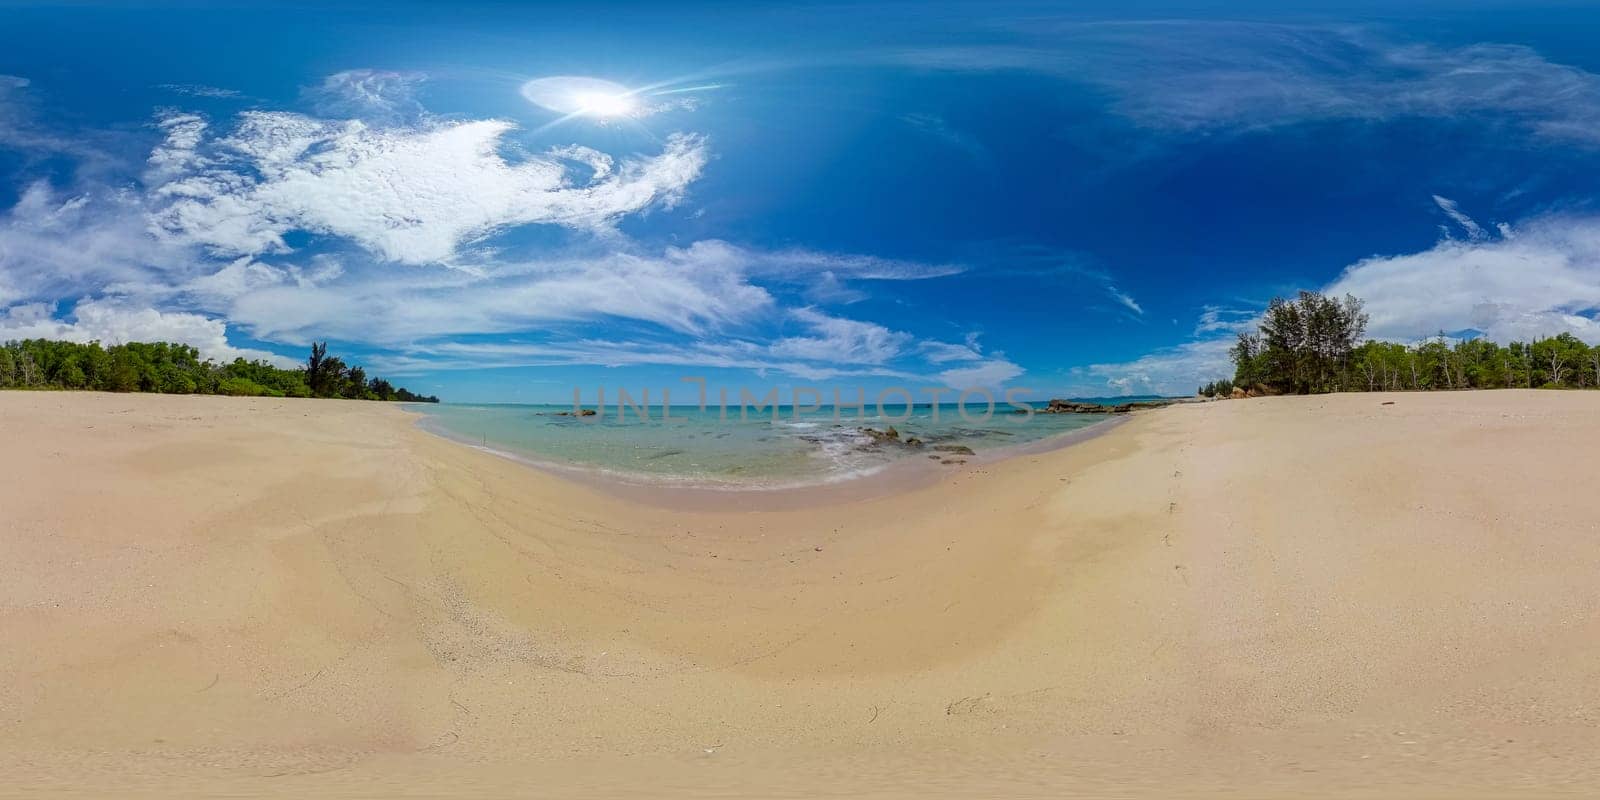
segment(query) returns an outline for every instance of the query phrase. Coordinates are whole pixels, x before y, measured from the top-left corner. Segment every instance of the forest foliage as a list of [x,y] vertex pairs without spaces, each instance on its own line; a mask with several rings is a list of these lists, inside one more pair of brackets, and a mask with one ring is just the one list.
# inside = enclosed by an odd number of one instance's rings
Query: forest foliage
[[1570,333],[1503,345],[1478,337],[1451,337],[1444,333],[1413,345],[1364,339],[1368,318],[1359,299],[1349,296],[1339,299],[1303,291],[1296,299],[1274,298],[1256,331],[1241,333],[1229,354],[1237,370],[1231,384],[1256,393],[1316,393],[1338,391],[1389,391],[1512,388],[1600,388],[1600,346],[1590,347]]
[[0,388],[83,390],[280,397],[311,397],[413,402],[438,402],[438,397],[418,395],[381,378],[369,378],[361,366],[348,366],[341,358],[328,356],[325,342],[315,344],[304,368],[285,369],[263,362],[238,359],[226,364],[200,359],[198,349],[184,344],[132,342],[107,347],[95,342],[84,343],[31,339],[0,344]]

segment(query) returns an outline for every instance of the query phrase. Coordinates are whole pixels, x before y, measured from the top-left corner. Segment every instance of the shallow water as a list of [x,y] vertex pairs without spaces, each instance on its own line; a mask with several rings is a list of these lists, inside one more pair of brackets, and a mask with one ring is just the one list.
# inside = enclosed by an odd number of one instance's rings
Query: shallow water
[[[660,406],[650,408],[648,421],[631,408],[622,416],[614,406],[593,417],[573,417],[571,405],[421,404],[409,407],[425,415],[422,425],[433,432],[540,463],[588,469],[630,483],[738,488],[771,488],[832,483],[873,474],[902,459],[961,459],[963,455],[934,448],[965,446],[977,453],[1021,446],[1104,422],[1106,414],[1023,414],[1001,405],[989,416],[981,405],[969,408],[964,418],[955,404],[885,406],[881,415],[870,406],[864,414],[851,407],[810,409],[786,407],[741,417],[737,409],[673,407],[670,420],[663,420]],[[915,437],[926,443],[920,448],[875,442],[862,428],[885,429],[892,425],[904,439]],[[1107,402],[1125,402],[1139,398],[1115,398]]]

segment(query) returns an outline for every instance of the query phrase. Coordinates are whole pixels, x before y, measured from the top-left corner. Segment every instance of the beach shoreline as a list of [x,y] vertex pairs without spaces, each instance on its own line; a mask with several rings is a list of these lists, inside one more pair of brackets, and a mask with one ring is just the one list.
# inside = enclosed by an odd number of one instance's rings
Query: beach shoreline
[[1583,465],[1600,442],[1600,393],[1518,391],[1331,395],[1181,405],[1139,415],[1071,446],[941,473],[934,483],[891,494],[803,508],[662,508],[623,498],[425,433],[400,409],[370,402],[0,391],[0,627],[8,633],[0,664],[0,795],[478,795],[539,790],[567,796],[653,795],[1060,796],[1550,796],[1600,785],[1600,599],[1594,594],[1600,508]]
[[658,476],[616,471],[517,452],[452,432],[424,412],[401,408],[414,417],[417,428],[426,433],[619,498],[655,507],[682,510],[788,510],[878,498],[932,486],[953,471],[982,469],[1015,457],[1040,454],[1077,444],[1108,432],[1134,415],[1152,413],[1160,409],[1144,409],[1122,414],[1109,414],[1093,424],[1021,444],[991,448],[960,456],[958,462],[947,464],[925,459],[922,452],[910,452],[871,470],[776,485],[707,485],[692,480],[668,481]]

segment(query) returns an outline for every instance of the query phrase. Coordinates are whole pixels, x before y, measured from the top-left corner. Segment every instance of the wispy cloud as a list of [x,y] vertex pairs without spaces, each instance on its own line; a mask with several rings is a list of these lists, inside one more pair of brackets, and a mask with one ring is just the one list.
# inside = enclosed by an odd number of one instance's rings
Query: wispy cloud
[[1097,310],[1114,312],[1132,320],[1140,320],[1146,312],[1132,294],[1119,288],[1112,273],[1087,254],[1036,246],[1010,246],[998,245],[987,248],[999,254],[990,257],[994,261],[983,269],[984,274],[991,276],[1022,277],[1037,280],[1057,280],[1076,284],[1088,288],[1110,303],[1098,306]]
[[1486,239],[1486,233],[1482,227],[1470,217],[1459,209],[1458,204],[1452,200],[1436,194],[1431,197],[1440,210],[1459,226],[1467,234],[1468,238],[1475,241]]
[[1109,295],[1120,305],[1130,311],[1139,316],[1143,316],[1145,312],[1143,308],[1138,304],[1132,296],[1118,289],[1113,285],[1108,284],[1106,288]]
[[907,114],[901,117],[902,121],[914,130],[940,141],[951,147],[963,152],[975,160],[986,163],[991,160],[991,155],[986,147],[971,135],[951,127],[946,119],[940,115],[920,112]]
[[1195,337],[1221,333],[1231,334],[1254,327],[1261,311],[1260,307],[1250,308],[1232,308],[1216,305],[1207,305],[1202,308],[1202,312],[1194,330]]
[[40,96],[33,82],[27,77],[0,74],[0,150],[12,150],[30,158],[63,155],[77,159],[79,172],[101,169],[109,160],[106,144],[111,137],[104,132],[58,129],[46,123],[40,112]]
[[1115,111],[1143,126],[1180,130],[1260,129],[1314,120],[1422,117],[1445,119],[1476,118],[1513,124],[1540,136],[1600,145],[1600,76],[1576,67],[1555,63],[1522,45],[1482,43],[1456,47],[1393,40],[1364,27],[1197,21],[1051,23],[1035,21],[994,44],[900,50],[887,56],[898,63],[939,70],[1022,70],[1049,73],[1109,91]]
[[331,74],[318,84],[303,90],[303,97],[319,115],[330,118],[347,118],[386,123],[416,120],[427,113],[416,97],[416,89],[427,79],[423,73],[372,69],[352,69]]
[[1069,371],[1066,393],[1080,396],[1117,395],[1154,395],[1181,396],[1190,394],[1202,383],[1233,375],[1233,368],[1227,354],[1233,339],[1209,339],[1184,343],[1152,352],[1131,361],[1112,363],[1096,363]]
[[236,90],[211,86],[202,84],[170,84],[161,84],[158,88],[178,94],[188,96],[215,99],[233,99],[242,98],[243,94]]

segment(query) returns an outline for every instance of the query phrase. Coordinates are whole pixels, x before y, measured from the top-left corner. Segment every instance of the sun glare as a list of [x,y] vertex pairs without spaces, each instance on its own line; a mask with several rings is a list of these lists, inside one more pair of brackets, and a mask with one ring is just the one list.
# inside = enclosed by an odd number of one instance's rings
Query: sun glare
[[637,103],[632,96],[625,94],[611,94],[599,92],[575,92],[571,100],[577,105],[579,110],[575,113],[604,118],[629,116],[637,109]]
[[640,104],[635,92],[627,87],[614,82],[596,78],[576,76],[556,76],[531,80],[522,85],[521,92],[525,99],[543,108],[568,116],[581,116],[599,119],[614,119],[635,116],[640,110]]

